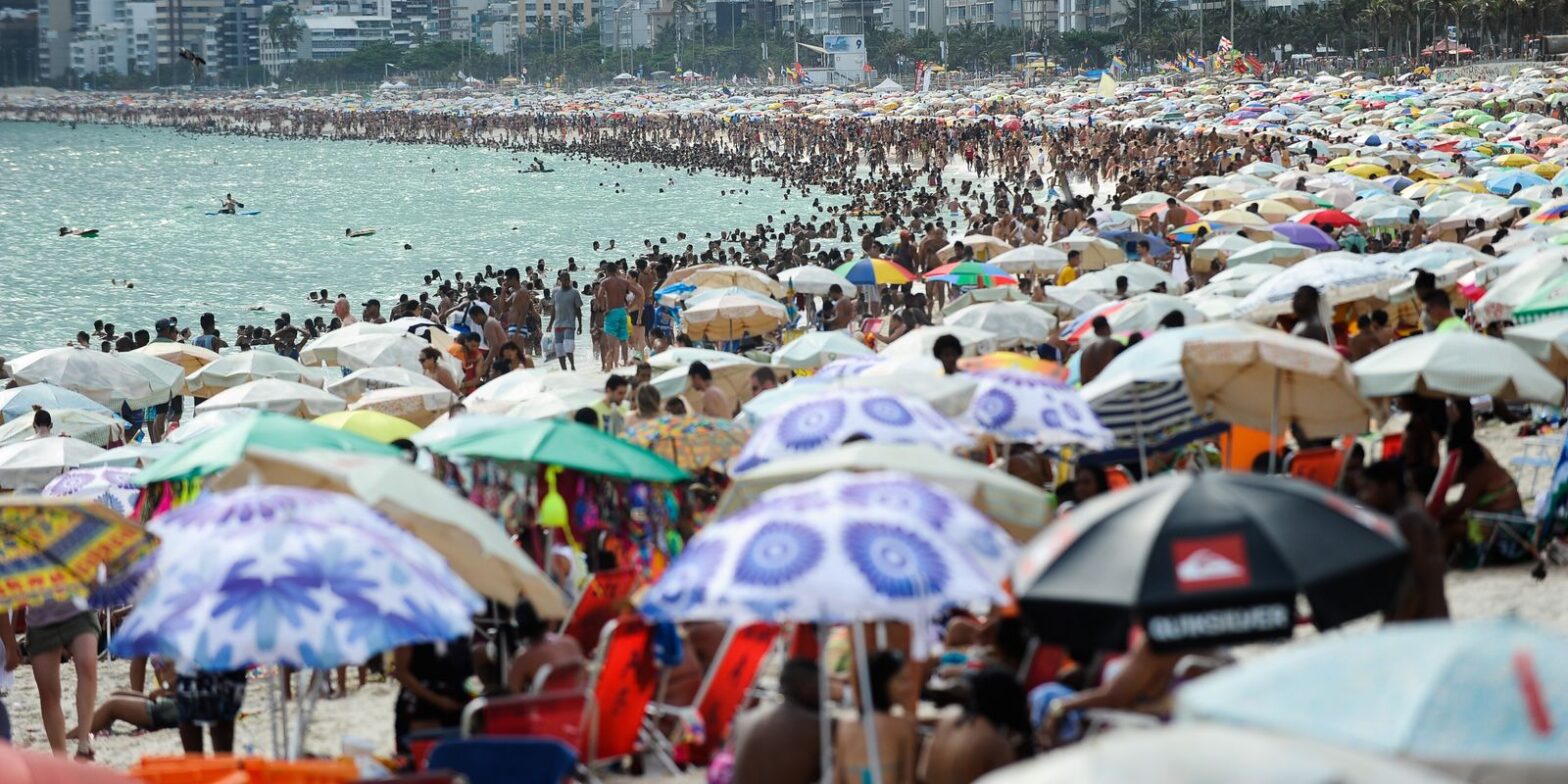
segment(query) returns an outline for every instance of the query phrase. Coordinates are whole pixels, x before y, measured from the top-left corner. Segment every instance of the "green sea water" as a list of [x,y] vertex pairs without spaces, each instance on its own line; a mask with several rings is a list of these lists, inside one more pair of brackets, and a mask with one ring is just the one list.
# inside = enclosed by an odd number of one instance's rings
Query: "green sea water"
[[[151,328],[156,319],[172,315],[194,328],[199,313],[211,311],[230,340],[238,324],[267,324],[283,311],[299,318],[325,313],[306,301],[308,291],[346,292],[356,306],[369,296],[393,301],[401,293],[418,295],[424,274],[522,266],[544,259],[549,270],[634,254],[646,239],[675,241],[682,230],[700,252],[705,234],[803,213],[810,201],[785,200],[779,185],[726,177],[543,156],[552,173],[531,174],[509,153],[467,148],[183,135],[165,129],[0,123],[0,357],[61,344],[102,318],[121,330]],[[231,191],[256,217],[208,216]],[[58,237],[60,226],[100,229],[98,238]],[[346,240],[342,235],[347,228],[375,227],[375,236]],[[613,240],[618,250],[595,255],[591,243]],[[721,196],[720,191],[738,188],[750,193]],[[109,284],[129,278],[134,289]]]

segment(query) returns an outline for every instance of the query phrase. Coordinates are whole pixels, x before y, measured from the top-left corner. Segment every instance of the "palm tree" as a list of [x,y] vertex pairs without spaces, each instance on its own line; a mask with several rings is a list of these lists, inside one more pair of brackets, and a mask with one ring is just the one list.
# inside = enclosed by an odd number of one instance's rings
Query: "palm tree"
[[263,23],[273,47],[283,53],[282,59],[289,59],[297,48],[299,39],[305,30],[295,14],[295,8],[288,4],[277,4],[270,7],[263,19]]

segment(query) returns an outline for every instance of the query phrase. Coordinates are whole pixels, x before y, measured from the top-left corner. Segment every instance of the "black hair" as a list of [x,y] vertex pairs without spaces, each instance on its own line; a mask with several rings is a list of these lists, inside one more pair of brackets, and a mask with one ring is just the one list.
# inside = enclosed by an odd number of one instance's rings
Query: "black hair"
[[605,387],[606,391],[614,391],[622,388],[628,386],[630,382],[626,377],[616,374],[611,374],[607,379]]
[[876,712],[887,712],[891,710],[892,700],[889,690],[889,682],[901,672],[905,665],[905,658],[900,652],[893,650],[883,650],[872,655],[869,661],[870,687],[872,707]]
[[932,351],[933,356],[940,357],[948,353],[954,353],[962,355],[963,349],[961,341],[955,336],[951,334],[942,334],[933,342]]
[[1010,730],[1023,746],[1026,753],[1032,749],[1031,739],[1033,732],[1026,694],[1013,674],[996,667],[989,667],[967,675],[968,694],[964,708],[966,717],[982,717],[999,729]]
[[548,631],[548,627],[529,601],[525,600],[518,603],[514,609],[513,618],[520,638],[526,641],[535,641],[543,638]]
[[688,376],[706,381],[712,381],[712,372],[705,363],[698,361],[692,363],[688,370]]
[[591,407],[585,407],[577,410],[574,414],[573,419],[575,422],[595,428],[600,427],[600,420],[598,414]]
[[33,427],[53,427],[52,417],[47,410],[37,406],[34,407]]

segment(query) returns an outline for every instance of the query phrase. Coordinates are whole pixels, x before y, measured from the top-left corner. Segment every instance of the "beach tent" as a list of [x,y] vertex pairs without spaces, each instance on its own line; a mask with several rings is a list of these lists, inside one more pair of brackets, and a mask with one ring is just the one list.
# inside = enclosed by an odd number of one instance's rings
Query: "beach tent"
[[613,77],[613,81],[620,83],[631,82],[636,80],[636,77],[629,73],[623,72]]
[[872,88],[872,92],[879,93],[902,92],[905,88],[900,84],[891,78],[887,78]]

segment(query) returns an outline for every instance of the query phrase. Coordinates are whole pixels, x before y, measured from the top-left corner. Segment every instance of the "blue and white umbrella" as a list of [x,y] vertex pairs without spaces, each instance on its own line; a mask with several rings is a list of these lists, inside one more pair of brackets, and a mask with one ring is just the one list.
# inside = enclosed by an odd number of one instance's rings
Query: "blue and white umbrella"
[[133,467],[95,467],[70,470],[50,481],[42,490],[42,494],[47,496],[68,497],[94,501],[125,517],[133,517],[142,488],[132,481],[139,470]]
[[46,382],[10,388],[0,391],[0,421],[9,421],[32,414],[35,406],[50,410],[72,409],[93,411],[107,415],[116,414],[102,404],[75,391]]
[[1115,439],[1076,391],[1066,385],[1038,374],[1014,370],[994,370],[968,374],[979,383],[962,422],[971,432],[988,435],[999,441],[1027,443],[1047,447],[1077,444],[1096,451],[1110,447]]
[[1334,636],[1273,653],[1186,686],[1178,693],[1177,716],[1249,726],[1412,759],[1455,773],[1470,781],[1562,781],[1568,774],[1568,717],[1568,636],[1506,619],[1459,623],[1431,622],[1392,625],[1373,633]]
[[881,443],[918,443],[949,451],[969,445],[973,440],[929,404],[917,398],[874,389],[835,387],[805,399],[792,401],[764,419],[754,430],[751,438],[732,464],[732,471],[739,473],[778,458],[799,455],[845,443],[854,437]]
[[471,617],[484,603],[433,550],[350,496],[299,488],[260,486],[209,495],[154,520],[148,527],[165,542],[156,556],[157,575],[113,641],[112,650],[123,656],[156,655],[207,670],[229,670],[248,665],[280,665],[321,669],[362,662],[372,655],[406,644],[449,640],[472,631]]
[[843,623],[893,619],[922,625],[950,606],[1006,601],[999,585],[1017,550],[1005,532],[946,490],[898,472],[864,474],[838,472],[766,492],[742,512],[704,527],[647,594],[642,612],[660,621],[718,620],[741,624],[753,621]]

